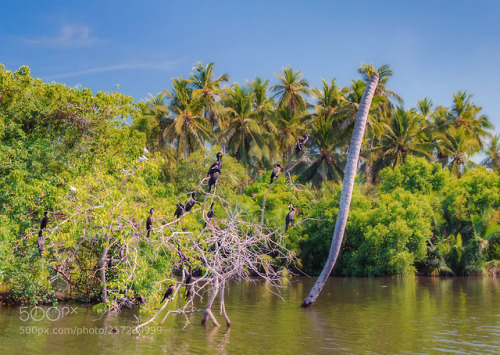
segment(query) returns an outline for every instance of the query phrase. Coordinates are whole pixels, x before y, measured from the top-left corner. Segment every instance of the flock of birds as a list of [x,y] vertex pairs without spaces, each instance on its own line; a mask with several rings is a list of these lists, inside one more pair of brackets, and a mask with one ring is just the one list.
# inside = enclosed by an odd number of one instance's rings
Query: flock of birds
[[[208,193],[212,192],[212,187],[216,187],[218,178],[219,178],[223,164],[222,159],[223,154],[219,151],[216,155],[216,160],[210,167],[207,173],[208,181]],[[186,291],[186,300],[192,296],[192,289],[191,285],[192,277],[192,268],[186,255],[181,249],[178,243],[177,250],[183,268],[186,263],[189,268],[183,281]],[[181,203],[177,203],[174,217],[179,220],[185,213],[190,211],[198,201],[196,199],[196,191],[192,191],[190,199],[185,204]],[[40,257],[42,257],[45,245],[45,239],[43,236],[43,232],[46,228],[49,221],[48,214],[46,210],[40,224],[37,243]],[[296,212],[296,208],[290,203],[288,213],[285,220],[286,224],[285,229],[286,233],[290,225],[293,226],[294,219]],[[146,229],[148,239],[153,229],[153,214],[155,209],[151,208],[148,216],[146,220]],[[302,152],[309,139],[309,134],[298,139],[296,146],[296,153]],[[272,184],[283,168],[279,162],[273,170],[272,169],[270,184]],[[170,298],[175,290],[175,286],[171,283],[167,289],[161,302]],[[137,161],[142,162],[149,160],[145,155],[150,154],[148,150],[144,148],[144,155],[137,157]],[[210,220],[214,217],[213,201],[207,214],[207,219]],[[112,256],[105,260],[110,268],[115,261]],[[76,188],[70,185],[70,192],[77,192]],[[129,173],[133,171],[122,169],[122,173]],[[122,259],[122,251],[120,248],[120,259]],[[206,227],[206,221],[204,227]]]

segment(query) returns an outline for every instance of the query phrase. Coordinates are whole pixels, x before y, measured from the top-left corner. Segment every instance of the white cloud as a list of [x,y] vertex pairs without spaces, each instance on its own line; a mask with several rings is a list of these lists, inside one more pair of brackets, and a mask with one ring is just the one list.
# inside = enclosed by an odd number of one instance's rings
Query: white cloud
[[31,44],[47,47],[88,47],[93,45],[98,42],[98,39],[94,37],[91,37],[89,28],[84,26],[74,25],[69,25],[61,27],[59,34],[55,37],[51,38],[49,37],[45,37],[37,39],[27,39],[26,41]]
[[175,62],[169,61],[165,61],[167,62],[153,63],[124,64],[94,68],[85,70],[72,72],[53,75],[46,76],[44,79],[49,80],[65,78],[69,77],[80,76],[88,74],[99,73],[105,72],[122,70],[141,69],[148,69],[167,70],[171,69],[175,66]]

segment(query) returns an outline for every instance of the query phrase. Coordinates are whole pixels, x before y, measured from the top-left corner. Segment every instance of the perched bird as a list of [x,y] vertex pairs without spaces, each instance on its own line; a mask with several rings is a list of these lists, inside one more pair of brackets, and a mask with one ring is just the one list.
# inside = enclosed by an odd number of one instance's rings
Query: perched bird
[[309,139],[309,134],[305,134],[304,137],[300,138],[299,139],[296,145],[296,151],[297,153],[302,152],[305,145]]
[[165,293],[163,299],[159,302],[162,303],[163,303],[164,300],[169,298],[173,293],[175,289],[175,286],[172,284],[170,284]]
[[221,171],[222,167],[222,158],[223,154],[220,152],[219,151],[216,155],[216,162],[211,165],[207,174],[207,177],[211,176],[214,171],[217,170]]
[[76,193],[77,192],[77,188],[74,187],[70,185],[69,186],[71,192]]
[[131,170],[127,170],[123,168],[122,168],[121,172],[125,174],[132,173],[134,172]]
[[45,239],[42,235],[42,231],[40,228],[39,232],[39,236],[37,242],[39,253],[39,254],[41,258],[44,250],[45,240]]
[[143,150],[144,154],[148,154],[147,155],[151,153],[146,149],[148,148],[144,148]]
[[186,263],[186,264],[190,265],[190,264],[187,257],[185,253],[181,250],[180,243],[177,243],[178,247],[178,254],[180,258],[180,260],[182,264]]
[[192,287],[187,287],[186,290],[186,295],[185,300],[188,300],[192,295]]
[[48,215],[47,217],[48,212],[46,211],[44,214],[44,216],[42,220],[41,219],[40,230],[44,230],[46,227],[49,221]]
[[270,183],[272,184],[274,180],[279,173],[282,167],[282,165],[278,163],[274,169],[273,170],[271,175],[271,179]]
[[112,256],[108,259],[107,260],[108,264],[108,268],[112,268],[113,262],[113,256],[111,255]]
[[195,204],[197,202],[196,199],[195,192],[192,192],[191,195],[191,199],[186,202],[185,208],[185,212],[189,212]]
[[154,208],[151,208],[150,210],[150,214],[147,219],[146,222],[147,236],[148,238],[152,229],[153,221],[153,214]]
[[185,211],[185,207],[183,203],[177,203],[176,207],[177,207],[175,212],[174,215],[177,219],[181,218]]
[[186,275],[184,282],[184,286],[185,284],[186,286],[190,284],[192,280],[192,270],[190,264],[189,266],[189,270]]
[[290,224],[293,226],[294,225],[293,223],[294,217],[296,213],[296,209],[294,208],[292,204],[291,204],[288,206],[290,210],[291,211],[287,214],[286,219],[286,227],[285,231],[286,233]]
[[122,260],[123,258],[123,248],[122,246],[119,250],[119,259]]
[[[214,214],[214,210],[213,209],[214,202],[213,201],[210,205],[210,209],[207,213],[207,219],[210,220],[211,220]],[[207,223],[205,222],[204,228],[205,228]]]
[[140,162],[147,161],[149,160],[147,157],[143,156],[140,156],[136,159]]
[[219,169],[215,169],[210,176],[208,183],[209,187],[208,192],[209,194],[211,192],[212,186],[216,186],[216,184],[221,172],[220,171]]

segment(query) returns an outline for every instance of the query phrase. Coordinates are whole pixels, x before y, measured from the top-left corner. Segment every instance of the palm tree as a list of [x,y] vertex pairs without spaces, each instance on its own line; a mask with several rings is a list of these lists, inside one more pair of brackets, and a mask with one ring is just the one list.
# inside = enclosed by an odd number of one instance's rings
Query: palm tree
[[373,150],[381,153],[378,159],[374,162],[373,169],[376,173],[386,166],[394,166],[403,164],[407,155],[411,154],[417,156],[425,157],[430,160],[432,159],[433,144],[425,141],[426,122],[414,109],[406,110],[400,106],[393,114],[391,119],[377,145]]
[[168,120],[169,109],[166,103],[166,96],[164,93],[160,93],[156,96],[149,94],[150,98],[146,99],[147,103],[146,104],[149,109],[149,114],[155,117],[158,124],[153,130],[158,137],[158,143],[159,147],[163,147],[164,143],[163,135],[163,131],[165,130]]
[[476,137],[468,135],[463,127],[450,127],[445,133],[437,132],[436,135],[438,156],[442,158],[438,159],[443,166],[449,168],[452,173],[459,177],[461,176],[463,168],[468,164],[475,164],[468,159],[478,150],[478,142]]
[[273,150],[277,149],[281,154],[282,161],[285,165],[290,158],[298,138],[300,136],[306,131],[306,123],[302,118],[304,117],[296,111],[292,111],[286,106],[279,106],[273,114],[272,121],[276,129],[275,140],[272,144]]
[[[365,81],[359,80],[352,82],[350,89],[344,88],[345,97],[340,108],[335,113],[333,123],[335,130],[342,132],[344,137],[347,139],[354,126],[355,120],[357,116],[366,87]],[[386,98],[375,94],[372,100],[367,123],[368,126],[372,144],[375,138],[381,134],[383,130],[383,127],[380,121],[383,116],[380,107],[386,102]]]
[[323,118],[324,112],[321,108],[316,106],[317,114],[313,116],[313,122],[311,126],[310,143],[313,147],[309,150],[314,160],[312,163],[300,162],[294,169],[295,172],[300,172],[301,177],[305,180],[311,183],[318,188],[323,182],[330,180],[341,183],[344,175],[345,159],[345,154],[343,151],[343,146],[340,146],[341,140],[338,139],[337,134],[334,130],[331,123],[331,117],[326,120]]
[[344,176],[338,215],[327,261],[321,273],[312,289],[302,304],[303,307],[307,307],[313,304],[319,295],[333,268],[339,253],[346,225],[352,193],[358,162],[359,155],[368,117],[368,115],[372,100],[376,90],[379,78],[378,74],[374,73],[370,78],[361,102],[354,129],[349,150],[345,174]]
[[221,127],[223,130],[220,135],[222,145],[228,148],[237,159],[244,165],[248,165],[252,162],[265,160],[270,161],[271,154],[269,148],[266,143],[266,136],[268,133],[266,126],[261,124],[259,116],[253,109],[253,97],[251,89],[249,86],[241,88],[238,84],[234,84],[232,90],[228,91],[222,102],[226,108],[226,113],[221,121]]
[[189,80],[190,86],[193,90],[193,96],[202,100],[203,108],[203,116],[209,120],[213,126],[215,125],[217,108],[216,101],[221,91],[221,84],[229,81],[229,77],[226,73],[214,79],[214,63],[210,63],[205,66],[199,61],[193,68],[194,71]]
[[489,130],[493,128],[492,124],[486,116],[480,114],[481,108],[475,105],[471,100],[474,95],[468,94],[466,92],[459,91],[453,94],[453,103],[450,110],[447,112],[445,124],[446,122],[445,130],[452,126],[456,128],[462,128],[465,134],[473,137],[477,140],[478,144],[475,152],[478,152],[484,145],[484,138],[490,136]]
[[369,65],[362,63],[358,70],[363,76],[363,80],[368,83],[370,76],[376,72],[379,75],[379,82],[375,94],[387,98],[388,109],[392,109],[394,107],[393,100],[397,102],[397,104],[402,105],[404,104],[404,100],[396,93],[390,90],[388,90],[386,86],[388,81],[393,75],[393,71],[391,70],[389,65],[382,65],[379,69],[375,71],[373,64]]
[[279,74],[274,74],[279,80],[279,84],[274,85],[271,89],[271,92],[274,93],[273,97],[278,97],[278,106],[286,106],[293,115],[296,111],[301,112],[306,109],[306,102],[303,96],[307,96],[309,92],[309,83],[304,79],[302,79],[303,75],[301,71],[294,72],[294,71],[290,66],[287,68],[283,68],[283,75]]
[[332,116],[334,112],[340,105],[345,99],[343,94],[335,84],[335,79],[336,78],[332,79],[330,86],[325,80],[321,80],[323,85],[322,89],[315,88],[311,91],[311,95],[316,98],[318,102],[315,106],[317,112],[325,121]]
[[267,94],[268,90],[269,80],[263,82],[261,78],[256,77],[252,83],[249,83],[251,89],[253,102],[253,110],[260,115],[265,115],[269,114],[272,110],[273,106],[273,99],[268,98]]
[[485,151],[486,157],[481,163],[483,165],[497,172],[500,172],[500,155],[499,134],[492,136],[490,143],[487,150]]
[[180,159],[199,148],[204,148],[206,140],[212,136],[210,125],[206,118],[202,116],[203,103],[202,99],[198,98],[193,95],[193,90],[189,88],[189,82],[181,78],[173,80],[173,89],[172,93],[166,90],[163,91],[171,100],[170,110],[173,114],[169,118],[163,134],[167,142],[173,144],[177,151],[177,159]]

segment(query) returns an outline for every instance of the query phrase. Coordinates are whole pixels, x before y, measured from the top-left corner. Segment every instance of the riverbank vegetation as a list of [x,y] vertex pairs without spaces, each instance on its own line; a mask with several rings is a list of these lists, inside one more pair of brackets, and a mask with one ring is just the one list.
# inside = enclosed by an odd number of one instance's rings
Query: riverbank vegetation
[[[300,71],[287,67],[273,78],[231,84],[229,75],[215,75],[214,64],[196,64],[191,74],[173,80],[163,92],[138,102],[121,93],[92,93],[89,89],[44,82],[31,76],[26,66],[13,73],[0,66],[0,280],[8,289],[7,300],[26,303],[52,300],[59,289],[79,299],[102,301],[101,309],[143,302],[156,307],[176,275],[188,268],[179,256],[179,249],[184,251],[196,278],[235,268],[239,277],[272,275],[273,280],[286,272],[319,274],[326,259],[334,228],[349,141],[366,80],[375,68],[363,64],[349,87],[338,87],[334,79],[323,80],[321,87],[311,87]],[[380,80],[371,107],[345,237],[333,274],[346,276],[435,275],[488,275],[498,272],[500,260],[500,148],[491,123],[467,91],[450,92],[450,106],[434,106],[432,100],[424,97],[415,108],[405,107],[403,98],[387,87],[393,72],[385,65],[378,70]],[[221,172],[214,194],[207,194],[207,172],[219,150],[224,154]],[[228,254],[236,252],[238,239],[257,235],[245,253],[258,261],[239,264]],[[179,220],[173,217],[178,203],[185,203],[194,190],[200,202]],[[44,249],[40,258],[38,244],[40,221],[48,210],[49,223],[43,231]],[[285,219],[290,203],[296,208],[295,223],[285,234]],[[223,251],[214,237],[233,230],[232,240]],[[278,162],[285,167],[270,189],[270,174]],[[209,203],[214,202],[214,226],[205,227]],[[309,139],[303,152],[296,152],[296,141],[308,133]],[[150,208],[154,208],[153,228],[147,237],[146,222]],[[212,267],[211,256],[218,250],[224,263]],[[471,158],[483,155],[480,165]]]

